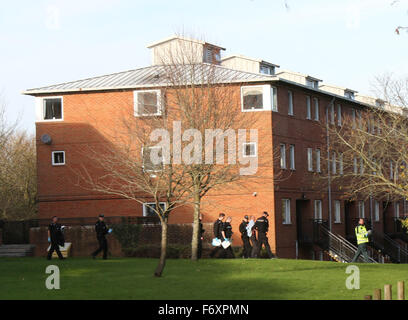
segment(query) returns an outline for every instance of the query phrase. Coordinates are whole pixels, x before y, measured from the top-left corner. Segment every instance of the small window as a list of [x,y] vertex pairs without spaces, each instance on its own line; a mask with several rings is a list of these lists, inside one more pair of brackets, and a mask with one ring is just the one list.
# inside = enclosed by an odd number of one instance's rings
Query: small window
[[308,148],[307,151],[308,168],[308,171],[311,172],[313,171],[313,150],[312,148]]
[[344,174],[343,161],[343,153],[340,153],[339,156],[339,174],[342,175]]
[[319,121],[319,102],[318,98],[314,98],[315,115],[314,119],[315,121]]
[[[160,171],[163,169],[164,161],[163,157],[162,148],[157,146],[152,146],[154,147],[143,147],[142,149],[143,163],[143,169],[146,173],[151,171],[155,172]],[[152,152],[154,152],[153,156],[152,157]]]
[[334,124],[335,122],[335,115],[334,106],[333,102],[330,106],[330,112],[331,110],[330,114],[331,124]]
[[354,92],[350,91],[345,91],[344,95],[345,95],[346,98],[354,100]]
[[365,218],[365,205],[364,201],[359,201],[358,206],[358,210],[359,218]]
[[293,93],[292,91],[288,91],[288,115],[292,115],[294,114],[293,109]]
[[[156,209],[157,208],[155,203],[143,203],[143,216],[148,217],[155,217],[157,216]],[[164,202],[160,202],[159,205],[162,211],[166,209],[166,203]]]
[[322,220],[322,201],[320,200],[315,200],[314,203],[314,218],[317,220]]
[[375,201],[374,208],[374,220],[378,222],[380,219],[380,205],[379,201]]
[[341,204],[340,200],[336,200],[334,201],[335,207],[335,219],[334,223],[341,223]]
[[395,202],[394,207],[394,216],[395,218],[399,218],[400,214],[400,204],[399,202]]
[[306,96],[306,119],[309,119],[310,120],[312,116],[311,105],[311,100],[310,96]]
[[336,154],[337,153],[333,152],[332,157],[332,172],[334,175],[337,174],[337,165]]
[[52,154],[52,165],[55,166],[65,165],[65,151],[53,151]]
[[290,199],[282,199],[282,223],[285,224],[291,224],[290,204]]
[[284,144],[280,144],[280,165],[282,169],[286,169],[286,145]]
[[161,115],[162,111],[161,104],[161,97],[160,90],[149,90],[145,91],[134,91],[134,116],[154,116]]
[[257,111],[270,110],[277,111],[277,105],[276,88],[272,87],[269,85],[265,85],[261,86],[249,86],[241,87],[241,99],[242,111]]
[[62,98],[58,97],[54,97],[56,98],[46,98],[42,99],[43,105],[43,115],[42,120],[62,120],[63,116]]
[[291,170],[295,170],[295,147],[294,145],[290,145],[289,149],[290,163],[290,168]]
[[355,129],[356,127],[356,111],[353,107],[352,112],[352,128]]
[[264,65],[261,64],[260,67],[260,73],[262,74],[273,75],[274,73],[274,68],[270,66]]
[[248,143],[244,143],[243,146],[243,156],[246,157],[255,157],[257,156],[257,152],[256,143],[254,142],[250,142]]
[[338,104],[337,107],[337,124],[338,126],[342,126],[342,109],[340,104]]
[[321,171],[321,167],[320,163],[321,153],[320,149],[317,149],[316,152],[316,172],[320,173]]

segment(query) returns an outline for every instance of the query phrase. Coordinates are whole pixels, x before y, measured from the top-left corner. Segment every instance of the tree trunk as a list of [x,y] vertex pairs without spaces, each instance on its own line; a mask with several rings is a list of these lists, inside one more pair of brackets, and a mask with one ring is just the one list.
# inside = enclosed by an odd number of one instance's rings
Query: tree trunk
[[201,198],[198,190],[195,190],[194,199],[194,215],[193,225],[192,246],[192,251],[191,260],[193,261],[197,261],[198,259],[198,250],[199,230],[199,226],[200,206]]
[[167,241],[167,227],[168,227],[167,223],[167,219],[163,219],[161,222],[161,228],[162,226],[161,235],[161,252],[158,266],[157,267],[154,274],[155,277],[161,277],[165,266],[166,261]]

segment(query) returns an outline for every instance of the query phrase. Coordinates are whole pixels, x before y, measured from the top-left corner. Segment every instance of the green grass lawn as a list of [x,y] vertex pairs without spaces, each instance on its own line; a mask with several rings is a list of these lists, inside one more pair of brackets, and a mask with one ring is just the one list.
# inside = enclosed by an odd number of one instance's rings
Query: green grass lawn
[[[168,299],[243,299],[361,299],[367,294],[372,294],[374,288],[381,288],[388,283],[393,285],[393,297],[396,297],[396,285],[398,280],[408,281],[408,266],[392,264],[357,264],[360,268],[360,290],[348,290],[344,284],[348,275],[345,271],[348,264],[315,261],[278,259],[274,260],[244,260],[240,259],[230,260],[204,260],[194,263],[189,260],[168,260],[162,279],[153,277],[154,269],[158,261],[154,259],[118,258],[104,261],[85,258],[72,258],[62,261],[56,260],[48,261],[43,258],[0,258],[0,299]],[[59,265],[61,276],[61,290],[47,290],[44,282],[49,275],[44,271],[49,264]]]

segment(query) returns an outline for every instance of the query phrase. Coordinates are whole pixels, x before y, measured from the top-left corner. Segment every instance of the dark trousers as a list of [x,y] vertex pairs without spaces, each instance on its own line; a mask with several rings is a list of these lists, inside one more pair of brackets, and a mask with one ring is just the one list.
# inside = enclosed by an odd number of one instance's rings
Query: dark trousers
[[50,260],[54,251],[56,251],[59,258],[60,259],[64,259],[60,251],[58,243],[54,242],[51,242],[51,247],[48,253],[47,258],[49,260]]
[[265,248],[267,252],[269,258],[273,258],[273,254],[272,254],[268,241],[268,237],[267,239],[266,233],[263,233],[259,232],[258,235],[257,252],[256,256],[259,257],[262,246],[262,244]]
[[103,251],[103,259],[107,259],[107,255],[108,247],[107,241],[105,237],[100,237],[99,239],[98,237],[99,247],[96,251],[92,253],[92,256],[96,256],[98,254],[102,251]]
[[249,239],[249,237],[245,235],[244,234],[241,238],[243,242],[243,255],[241,255],[245,258],[249,258],[251,257],[252,249]]
[[220,247],[214,247],[211,252],[210,255],[211,258],[219,258],[224,254],[224,250],[222,246],[218,246]]
[[356,253],[353,258],[351,262],[356,262],[361,254],[362,254],[366,262],[369,262],[369,259],[367,249],[367,243],[361,243],[363,244],[359,244]]
[[235,258],[231,245],[225,249],[222,246],[223,251],[222,253],[222,257],[225,258],[231,259]]
[[251,257],[252,258],[257,258],[258,250],[258,241],[256,237],[256,235],[252,235],[250,238],[252,244]]

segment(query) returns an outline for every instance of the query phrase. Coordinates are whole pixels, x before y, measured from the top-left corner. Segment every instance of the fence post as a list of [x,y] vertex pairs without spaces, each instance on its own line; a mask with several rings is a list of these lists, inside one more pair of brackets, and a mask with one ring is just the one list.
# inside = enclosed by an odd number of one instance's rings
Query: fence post
[[370,295],[366,295],[365,297],[364,295],[364,300],[372,300],[372,296]]
[[374,300],[381,300],[381,289],[374,289]]
[[398,300],[405,300],[405,292],[404,281],[399,281],[398,284]]
[[392,300],[392,286],[390,284],[386,284],[384,287],[384,300]]

